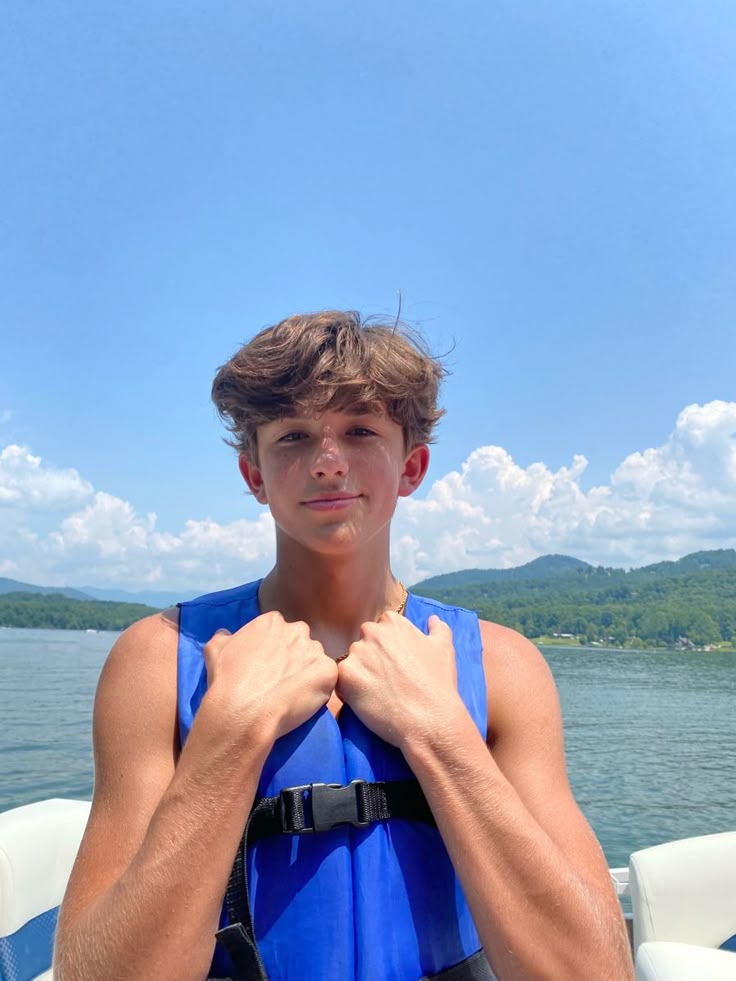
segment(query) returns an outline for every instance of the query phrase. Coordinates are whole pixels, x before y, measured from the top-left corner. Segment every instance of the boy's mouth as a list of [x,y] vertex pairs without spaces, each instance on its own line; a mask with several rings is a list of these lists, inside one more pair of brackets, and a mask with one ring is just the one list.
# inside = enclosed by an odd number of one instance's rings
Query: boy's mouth
[[313,497],[303,500],[302,505],[308,508],[318,510],[330,510],[345,507],[361,497],[360,494],[343,491],[337,491],[333,492],[321,492]]

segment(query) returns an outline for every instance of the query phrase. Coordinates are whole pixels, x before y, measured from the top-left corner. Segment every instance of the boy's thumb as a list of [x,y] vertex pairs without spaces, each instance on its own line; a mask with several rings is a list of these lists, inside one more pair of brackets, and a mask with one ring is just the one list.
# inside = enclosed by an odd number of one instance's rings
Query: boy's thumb
[[428,621],[428,632],[429,636],[440,636],[444,634],[452,633],[451,628],[438,616],[433,614]]

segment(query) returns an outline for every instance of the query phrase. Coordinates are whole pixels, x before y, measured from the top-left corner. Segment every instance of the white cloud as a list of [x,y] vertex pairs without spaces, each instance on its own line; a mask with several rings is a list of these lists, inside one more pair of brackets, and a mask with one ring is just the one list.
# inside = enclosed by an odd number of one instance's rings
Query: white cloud
[[18,570],[17,563],[11,560],[0,560],[0,576],[8,578],[16,578],[16,574]]
[[82,479],[74,468],[64,470],[42,464],[41,459],[32,455],[28,449],[11,443],[0,452],[0,507],[14,507],[22,509],[43,511],[64,510],[77,506],[93,494],[92,485]]
[[[396,572],[409,583],[433,574],[471,567],[510,567],[549,552],[565,552],[595,563],[634,566],[700,549],[736,546],[736,403],[716,401],[684,408],[663,445],[631,453],[614,471],[608,484],[585,491],[579,485],[588,461],[576,455],[570,465],[553,471],[540,461],[523,468],[500,446],[484,446],[473,451],[458,470],[450,472],[430,486],[423,497],[400,500],[394,525],[392,560]],[[0,456],[0,573],[27,581],[53,585],[88,583],[134,589],[145,587],[204,591],[228,586],[263,573],[274,559],[273,521],[268,513],[223,525],[211,519],[189,520],[178,533],[160,531],[156,514],[140,515],[129,502],[95,489],[74,470],[62,470],[46,465],[24,448],[9,445]],[[60,511],[66,513],[50,530],[38,527],[41,518]]]
[[446,475],[432,486],[424,500],[410,499],[400,503],[395,524],[397,534],[396,565],[403,564],[408,579],[416,580],[440,572],[472,567],[509,567],[550,552],[565,552],[598,564],[638,565],[704,548],[734,547],[736,538],[736,403],[716,401],[703,405],[690,405],[680,413],[674,430],[661,446],[630,454],[615,470],[608,485],[583,491],[579,482],[588,461],[576,455],[570,467],[552,471],[541,462],[521,468],[502,447],[488,446],[474,450],[458,471]]
[[163,589],[215,589],[234,584],[250,575],[255,576],[262,573],[274,557],[273,521],[265,511],[257,520],[242,519],[223,526],[211,520],[188,521],[180,535],[156,531],[157,518],[156,514],[138,515],[129,503],[102,492],[97,492],[88,506],[64,519],[58,528],[38,543],[44,566],[55,573],[55,583],[63,573],[64,582],[101,583],[134,589],[145,586]]
[[86,552],[97,555],[104,559],[126,559],[128,555],[146,548],[155,525],[156,516],[150,513],[145,519],[137,515],[129,503],[104,492],[97,492],[91,504],[63,520],[58,531],[49,534],[47,548],[62,553],[80,554]]

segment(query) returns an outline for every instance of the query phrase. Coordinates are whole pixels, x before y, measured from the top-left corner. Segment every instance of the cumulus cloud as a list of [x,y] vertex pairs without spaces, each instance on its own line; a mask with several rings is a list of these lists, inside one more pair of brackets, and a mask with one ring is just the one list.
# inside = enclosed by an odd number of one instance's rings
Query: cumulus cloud
[[[265,512],[255,520],[242,519],[228,524],[220,524],[210,519],[187,522],[179,534],[158,531],[156,514],[138,515],[129,503],[105,493],[97,492],[88,506],[64,519],[59,527],[38,543],[37,551],[42,558],[42,565],[59,579],[63,570],[75,569],[74,581],[118,586],[133,589],[142,586],[165,589],[204,590],[222,588],[263,572],[273,560],[275,541],[271,516]],[[65,582],[71,581],[71,571],[63,573]]]
[[[500,446],[482,446],[472,452],[459,468],[438,479],[421,497],[402,499],[396,512],[392,543],[392,562],[397,573],[407,582],[462,568],[515,566],[549,552],[564,552],[599,564],[634,566],[700,549],[736,546],[736,402],[715,401],[704,405],[690,405],[681,412],[671,433],[660,446],[633,452],[616,467],[607,484],[584,491],[580,483],[588,462],[578,454],[569,465],[553,471],[541,461],[522,467]],[[223,525],[211,519],[189,520],[178,533],[159,530],[156,514],[140,515],[130,503],[93,487],[74,470],[62,470],[46,465],[24,448],[9,445],[0,456],[0,574],[51,585],[86,583],[134,589],[145,587],[202,591],[226,587],[263,573],[274,559],[274,527],[269,513]],[[49,531],[38,528],[39,512],[66,512]]]
[[552,472],[543,462],[521,468],[502,447],[486,446],[473,451],[460,469],[436,481],[425,498],[402,501],[397,514],[394,560],[403,564],[408,578],[415,581],[435,573],[473,567],[511,567],[550,552],[566,552],[594,563],[633,566],[682,555],[703,548],[733,547],[736,543],[736,402],[714,401],[705,405],[690,405],[681,412],[672,433],[661,446],[632,453],[616,468],[608,484],[583,491],[579,483],[588,460],[576,455],[571,465]]
[[0,453],[0,507],[16,507],[26,510],[51,511],[65,510],[76,506],[91,496],[93,492],[92,485],[82,479],[75,469],[62,469],[42,464],[40,457],[33,456],[27,448],[10,443]]

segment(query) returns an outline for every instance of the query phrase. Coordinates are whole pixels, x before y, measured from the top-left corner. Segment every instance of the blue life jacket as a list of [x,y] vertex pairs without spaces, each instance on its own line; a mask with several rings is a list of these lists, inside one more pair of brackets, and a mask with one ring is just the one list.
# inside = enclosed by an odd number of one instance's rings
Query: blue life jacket
[[[459,881],[437,829],[419,821],[396,819],[358,828],[343,825],[318,834],[298,836],[281,835],[256,842],[247,852],[248,887],[258,949],[270,981],[298,978],[302,981],[413,981],[439,973],[472,957],[482,947]],[[345,704],[337,721],[325,707],[295,730],[276,741],[264,765],[256,797],[272,797],[285,788],[316,783],[349,784],[352,780],[391,781],[414,778],[401,752],[378,737]],[[181,745],[185,742],[207,685],[203,647],[219,627],[234,632],[258,615],[258,581],[180,604],[178,659],[178,715]],[[458,688],[464,704],[485,739],[487,726],[486,689],[477,615],[409,594],[404,615],[426,633],[428,618],[435,613],[452,628],[456,653]],[[228,956],[217,947],[211,975],[225,978],[232,970]],[[227,913],[223,910],[221,926],[227,923]]]

